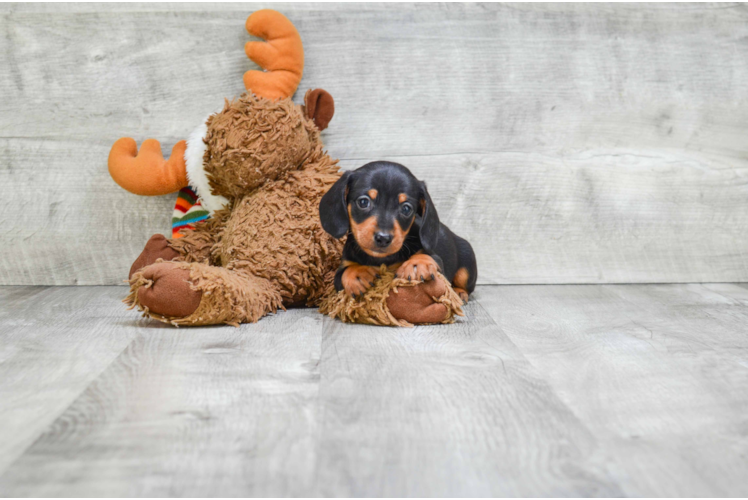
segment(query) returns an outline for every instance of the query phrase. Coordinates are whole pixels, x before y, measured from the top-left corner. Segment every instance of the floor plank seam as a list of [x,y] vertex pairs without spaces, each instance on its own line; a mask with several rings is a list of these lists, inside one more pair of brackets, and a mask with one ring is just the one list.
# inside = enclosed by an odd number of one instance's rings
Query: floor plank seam
[[0,473],[0,479],[2,479],[7,471],[13,467],[18,461],[22,459],[27,452],[36,445],[66,412],[77,403],[83,394],[107,372],[107,371],[138,338],[140,336],[135,336],[117,355],[113,357],[111,361],[101,370],[89,382],[70,402],[64,409],[58,412],[48,425],[40,429],[38,434],[35,439],[18,454]]

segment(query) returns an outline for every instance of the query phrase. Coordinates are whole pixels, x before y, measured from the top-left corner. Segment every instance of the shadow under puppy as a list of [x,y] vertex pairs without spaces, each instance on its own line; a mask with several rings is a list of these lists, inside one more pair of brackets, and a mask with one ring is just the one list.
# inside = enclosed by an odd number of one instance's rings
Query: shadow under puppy
[[393,162],[377,161],[345,173],[322,198],[320,204],[320,216],[322,227],[336,239],[349,234],[343,249],[341,266],[336,273],[334,282],[336,290],[343,290],[355,297],[363,295],[378,277],[377,271],[382,264],[395,271],[396,276],[404,279],[426,281],[435,279],[436,271],[442,272],[465,303],[474,289],[477,278],[477,265],[472,246],[440,222],[437,213],[424,182],[420,181],[404,166]]

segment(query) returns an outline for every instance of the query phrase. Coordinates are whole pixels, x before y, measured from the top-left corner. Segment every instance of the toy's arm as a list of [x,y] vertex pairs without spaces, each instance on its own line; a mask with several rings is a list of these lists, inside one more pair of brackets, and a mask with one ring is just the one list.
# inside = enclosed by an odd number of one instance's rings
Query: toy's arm
[[[229,210],[220,210],[214,213],[212,217],[196,224],[194,229],[184,231],[183,237],[169,240],[169,246],[178,252],[186,262],[200,262],[213,264],[211,255],[216,244],[220,241],[221,235],[225,227],[226,220],[230,212]],[[221,265],[217,261],[216,265]]]

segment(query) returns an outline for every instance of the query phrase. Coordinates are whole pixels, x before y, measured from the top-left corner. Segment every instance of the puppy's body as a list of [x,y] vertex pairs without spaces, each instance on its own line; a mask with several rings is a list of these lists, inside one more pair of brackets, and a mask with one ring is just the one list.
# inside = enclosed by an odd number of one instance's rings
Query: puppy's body
[[439,222],[438,216],[424,183],[415,178],[405,166],[389,162],[372,162],[354,171],[345,173],[322,199],[320,205],[320,216],[323,228],[337,238],[349,234],[343,250],[342,264],[335,277],[336,290],[344,289],[353,295],[362,294],[370,287],[376,277],[376,270],[383,264],[397,269],[396,273],[399,277],[424,281],[433,279],[437,270],[447,278],[465,301],[474,288],[477,278],[477,268],[475,256],[470,244]]

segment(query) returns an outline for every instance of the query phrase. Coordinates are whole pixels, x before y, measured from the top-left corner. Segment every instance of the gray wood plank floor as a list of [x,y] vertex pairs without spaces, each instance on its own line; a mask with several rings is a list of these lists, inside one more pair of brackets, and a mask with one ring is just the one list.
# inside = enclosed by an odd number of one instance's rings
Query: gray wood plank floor
[[748,496],[748,287],[729,284],[666,285],[481,286],[467,309],[467,316],[455,325],[396,329],[341,324],[310,310],[291,310],[242,327],[174,328],[140,318],[122,306],[123,287],[0,287],[0,496],[227,496],[362,495],[447,496]]

